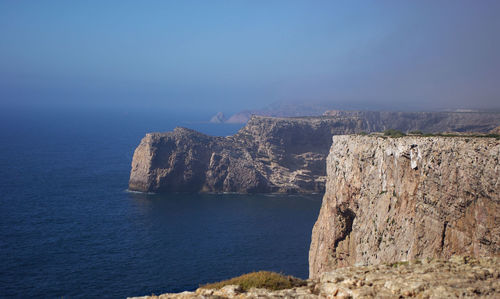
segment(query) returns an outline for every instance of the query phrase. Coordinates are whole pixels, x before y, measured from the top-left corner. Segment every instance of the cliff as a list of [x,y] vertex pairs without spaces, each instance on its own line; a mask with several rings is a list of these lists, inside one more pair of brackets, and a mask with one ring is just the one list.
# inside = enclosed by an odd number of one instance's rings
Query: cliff
[[409,122],[412,114],[395,114],[381,122],[376,118],[372,119],[363,114],[358,115],[346,112],[331,116],[313,117],[281,118],[253,116],[245,126],[235,135],[227,137],[217,137],[209,136],[184,128],[177,128],[172,132],[147,134],[136,149],[133,158],[129,184],[129,190],[149,192],[226,192],[259,193],[275,192],[286,193],[307,193],[324,191],[326,170],[325,161],[331,142],[332,135],[379,131],[390,128],[400,130],[420,129],[427,132],[436,131],[485,131],[490,130],[500,123],[500,114],[476,113],[461,122],[445,121],[431,113],[420,116]]
[[280,119],[264,117],[253,117],[246,126],[233,136],[225,137],[208,136],[185,128],[177,128],[172,132],[147,134],[135,151],[132,163],[132,169],[128,189],[152,192],[235,192],[249,193],[284,192],[322,192],[324,188],[324,178],[326,171],[324,162],[333,134],[337,132],[329,119]]
[[477,256],[500,256],[500,169],[499,165],[500,141],[494,138],[446,137],[413,137],[391,138],[368,136],[335,136],[327,160],[327,177],[326,190],[318,219],[313,229],[309,258],[310,278],[319,278],[322,273],[341,267],[357,265],[368,265],[430,257],[447,258],[454,254]]

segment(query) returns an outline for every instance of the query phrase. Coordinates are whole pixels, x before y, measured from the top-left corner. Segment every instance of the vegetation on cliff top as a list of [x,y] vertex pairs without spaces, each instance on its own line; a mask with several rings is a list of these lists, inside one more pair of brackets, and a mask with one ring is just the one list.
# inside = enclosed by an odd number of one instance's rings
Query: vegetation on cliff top
[[306,285],[306,281],[292,276],[287,276],[273,272],[267,271],[260,271],[246,274],[233,278],[219,282],[207,284],[199,287],[206,289],[219,289],[225,286],[230,285],[239,285],[243,291],[247,291],[253,288],[263,288],[271,290],[276,290],[289,289],[294,287]]

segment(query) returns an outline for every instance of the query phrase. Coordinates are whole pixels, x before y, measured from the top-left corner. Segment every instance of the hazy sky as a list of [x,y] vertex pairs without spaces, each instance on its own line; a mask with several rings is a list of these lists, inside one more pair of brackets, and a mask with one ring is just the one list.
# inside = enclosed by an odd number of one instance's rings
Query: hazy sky
[[241,109],[262,107],[273,101],[325,101],[372,109],[388,107],[400,109],[477,108],[500,107],[500,1],[473,0],[385,1],[229,1],[16,1],[0,1],[0,106],[127,107],[156,107],[160,109],[203,110],[233,112]]

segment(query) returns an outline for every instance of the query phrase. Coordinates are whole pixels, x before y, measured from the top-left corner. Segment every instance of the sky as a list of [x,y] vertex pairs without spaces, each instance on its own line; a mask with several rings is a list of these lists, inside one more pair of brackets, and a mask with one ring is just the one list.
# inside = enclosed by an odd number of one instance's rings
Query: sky
[[500,109],[500,1],[493,0],[347,1],[234,1],[125,1],[28,1],[2,0],[0,4],[0,107],[89,107],[166,109],[184,111],[234,112],[245,109],[257,109],[274,102],[320,102],[356,109],[427,110],[464,108],[483,109]]

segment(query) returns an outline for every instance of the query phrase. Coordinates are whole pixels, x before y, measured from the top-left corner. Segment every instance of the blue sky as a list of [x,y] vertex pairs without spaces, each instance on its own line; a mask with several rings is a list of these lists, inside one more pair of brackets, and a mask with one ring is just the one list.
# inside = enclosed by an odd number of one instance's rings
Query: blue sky
[[177,110],[203,110],[232,112],[249,108],[259,108],[275,101],[317,101],[368,109],[386,108],[423,110],[450,108],[500,108],[500,1],[492,1],[188,1],[7,1],[0,1],[0,107],[153,107]]

